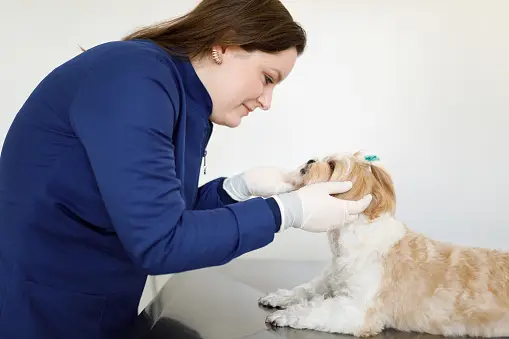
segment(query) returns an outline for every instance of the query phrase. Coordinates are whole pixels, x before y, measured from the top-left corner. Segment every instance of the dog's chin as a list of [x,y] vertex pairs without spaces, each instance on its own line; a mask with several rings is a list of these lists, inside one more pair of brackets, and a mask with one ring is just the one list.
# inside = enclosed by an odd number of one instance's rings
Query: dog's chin
[[329,178],[326,178],[321,175],[316,175],[319,173],[310,172],[312,173],[308,173],[302,174],[300,168],[296,170],[291,172],[286,176],[285,181],[289,183],[293,186],[295,190],[299,189],[305,186],[323,182],[327,182]]
[[296,178],[289,182],[293,185],[295,191],[306,186],[324,182],[327,182],[327,180],[308,180],[301,178]]
[[293,186],[295,190],[299,189],[306,185],[301,174],[299,169],[297,169],[287,174],[285,178],[285,181],[289,183]]

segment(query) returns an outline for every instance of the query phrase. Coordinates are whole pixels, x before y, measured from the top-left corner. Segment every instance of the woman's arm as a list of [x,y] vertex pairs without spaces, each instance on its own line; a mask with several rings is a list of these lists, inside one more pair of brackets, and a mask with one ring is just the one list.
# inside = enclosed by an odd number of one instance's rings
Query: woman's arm
[[132,259],[149,274],[166,274],[223,264],[245,253],[262,247],[270,243],[278,226],[269,203],[261,197],[215,209],[187,211],[180,193],[180,182],[176,177],[172,139],[178,93],[172,70],[152,55],[135,52],[135,54],[127,54],[97,66],[91,71],[72,103],[70,114],[73,127],[87,153],[106,207],[118,236]]
[[211,209],[223,207],[227,205],[233,204],[239,202],[234,199],[224,190],[223,185],[225,177],[220,177],[208,182],[201,186],[199,188],[195,206],[195,209],[199,210],[206,209]]
[[[288,172],[280,168],[271,166],[259,166],[227,178],[218,178],[200,187],[197,198],[196,205],[196,209],[206,209],[222,207],[226,205],[246,200],[254,196],[265,197],[271,197],[278,194],[290,192],[294,190],[294,186],[288,181]],[[280,214],[278,209],[275,214]]]

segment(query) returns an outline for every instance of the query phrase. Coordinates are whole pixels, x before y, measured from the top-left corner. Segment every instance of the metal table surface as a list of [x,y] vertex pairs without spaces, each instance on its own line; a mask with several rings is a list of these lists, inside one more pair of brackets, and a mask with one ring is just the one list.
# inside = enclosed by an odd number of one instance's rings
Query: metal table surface
[[[324,339],[353,338],[348,335],[326,333],[309,330],[300,330],[288,328],[275,328],[265,323],[266,316],[274,310],[259,306],[257,302],[258,298],[279,288],[290,288],[311,279],[325,267],[326,262],[311,261],[307,262],[297,261],[238,259],[223,266],[198,270],[177,274],[171,277],[154,299],[139,316],[136,338],[145,339],[271,339],[279,338],[300,339]],[[372,338],[417,339],[435,339],[443,337],[414,333],[407,333],[388,330]]]

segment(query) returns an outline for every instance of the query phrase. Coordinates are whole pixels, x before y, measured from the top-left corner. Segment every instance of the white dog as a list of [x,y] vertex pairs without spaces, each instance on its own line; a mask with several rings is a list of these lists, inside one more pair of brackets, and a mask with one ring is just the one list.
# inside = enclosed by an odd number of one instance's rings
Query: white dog
[[448,336],[509,336],[509,253],[486,249],[462,247],[433,240],[412,231],[403,223],[395,218],[395,194],[392,181],[387,172],[359,153],[347,155],[329,157],[320,161],[311,161],[296,170],[291,179],[297,187],[316,182],[335,180],[349,180],[353,182],[352,190],[337,197],[356,200],[369,193],[373,195],[373,202],[357,221],[328,232],[329,245],[333,256],[332,261],[321,275],[306,283],[289,290],[281,289],[260,299],[259,303],[266,306],[280,308],[266,318],[272,325],[362,336],[373,336],[387,328]]

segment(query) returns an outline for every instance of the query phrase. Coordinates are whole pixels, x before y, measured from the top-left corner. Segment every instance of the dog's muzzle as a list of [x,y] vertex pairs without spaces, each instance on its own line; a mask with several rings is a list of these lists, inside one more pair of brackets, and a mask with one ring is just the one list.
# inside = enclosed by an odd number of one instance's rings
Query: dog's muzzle
[[310,166],[317,161],[315,160],[312,159],[308,160],[305,166],[305,167],[300,170],[301,175],[305,175],[308,171]]

